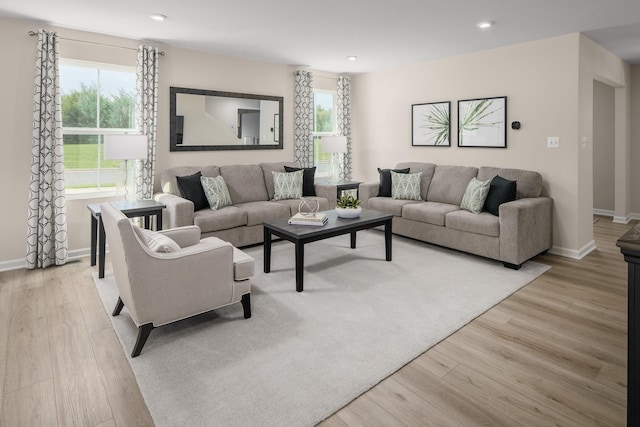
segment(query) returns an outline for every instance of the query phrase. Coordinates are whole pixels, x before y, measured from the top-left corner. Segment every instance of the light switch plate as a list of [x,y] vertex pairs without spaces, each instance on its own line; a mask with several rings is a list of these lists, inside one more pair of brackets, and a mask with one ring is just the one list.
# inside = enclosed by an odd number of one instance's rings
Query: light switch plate
[[547,143],[547,147],[550,148],[559,148],[559,137],[548,137]]

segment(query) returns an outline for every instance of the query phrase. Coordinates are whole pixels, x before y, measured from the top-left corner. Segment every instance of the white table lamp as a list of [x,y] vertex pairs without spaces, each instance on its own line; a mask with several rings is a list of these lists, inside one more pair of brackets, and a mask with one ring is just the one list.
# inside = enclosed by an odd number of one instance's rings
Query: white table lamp
[[343,166],[343,153],[347,152],[347,136],[323,136],[321,139],[321,151],[327,153],[331,153],[331,181],[339,181]]
[[148,140],[146,135],[136,134],[117,134],[113,135],[104,135],[104,160],[123,160],[125,163],[125,178],[124,182],[125,192],[125,200],[127,200],[128,192],[127,180],[128,174],[128,160],[143,160],[147,158],[147,144]]

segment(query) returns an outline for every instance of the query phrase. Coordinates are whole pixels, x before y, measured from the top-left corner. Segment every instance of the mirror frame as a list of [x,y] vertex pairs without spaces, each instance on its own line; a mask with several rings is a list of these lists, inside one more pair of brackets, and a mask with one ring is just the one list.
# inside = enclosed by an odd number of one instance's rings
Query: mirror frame
[[[228,92],[208,90],[174,87],[170,87],[170,152],[185,151],[209,151],[232,150],[254,150],[277,149],[283,149],[283,108],[284,98],[280,96],[273,96]],[[177,125],[176,106],[177,94],[188,94],[234,98],[274,101],[278,102],[278,127],[277,144],[253,145],[185,145],[177,143]],[[274,132],[276,127],[274,125]]]

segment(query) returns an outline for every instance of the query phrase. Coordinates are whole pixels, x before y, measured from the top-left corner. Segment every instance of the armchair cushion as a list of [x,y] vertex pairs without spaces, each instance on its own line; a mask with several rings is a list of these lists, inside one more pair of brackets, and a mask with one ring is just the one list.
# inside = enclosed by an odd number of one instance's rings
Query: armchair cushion
[[150,230],[140,228],[136,225],[131,225],[139,238],[152,252],[161,253],[169,253],[178,251],[182,248],[176,242],[166,235]]

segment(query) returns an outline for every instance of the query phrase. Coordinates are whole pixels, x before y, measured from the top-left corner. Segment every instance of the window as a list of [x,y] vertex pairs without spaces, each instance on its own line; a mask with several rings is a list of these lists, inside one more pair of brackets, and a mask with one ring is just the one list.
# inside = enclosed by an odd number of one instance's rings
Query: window
[[337,92],[324,90],[314,89],[314,130],[313,134],[314,140],[314,166],[316,166],[316,176],[321,178],[330,176],[330,168],[331,154],[321,152],[321,146],[320,141],[322,136],[335,135],[336,131]]
[[135,67],[129,67],[63,59],[60,63],[60,73],[62,120],[66,195],[114,194],[116,188],[117,174],[121,162],[103,159],[103,139],[105,134],[114,133],[135,133],[135,111],[136,77]]

